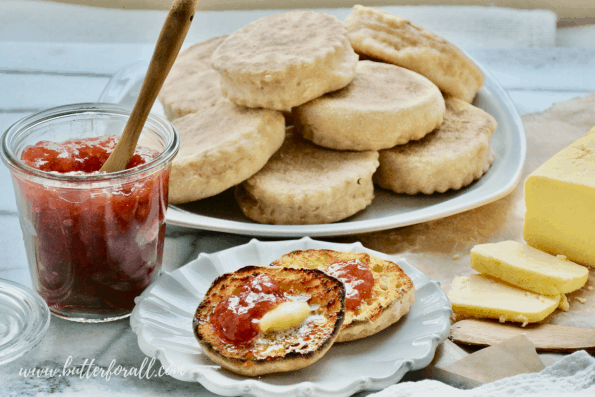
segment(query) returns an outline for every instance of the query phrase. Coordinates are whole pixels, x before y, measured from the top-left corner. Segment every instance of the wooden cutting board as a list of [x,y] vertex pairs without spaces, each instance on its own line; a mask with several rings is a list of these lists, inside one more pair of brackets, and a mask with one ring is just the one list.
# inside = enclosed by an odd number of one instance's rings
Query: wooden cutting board
[[449,338],[454,342],[473,345],[490,346],[519,335],[526,335],[538,351],[571,352],[578,350],[585,350],[589,352],[595,352],[595,329],[589,329],[561,326],[549,324],[531,324],[523,328],[519,325],[503,323],[503,324],[493,321],[469,319],[457,322],[451,326]]

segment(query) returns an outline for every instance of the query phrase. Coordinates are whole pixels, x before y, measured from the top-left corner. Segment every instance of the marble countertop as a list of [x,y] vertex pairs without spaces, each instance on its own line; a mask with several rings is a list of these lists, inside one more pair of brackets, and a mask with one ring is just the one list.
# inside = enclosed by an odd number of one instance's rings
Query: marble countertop
[[[103,324],[79,324],[53,317],[46,337],[35,349],[19,359],[0,367],[0,396],[36,396],[59,395],[92,397],[109,394],[114,397],[138,395],[149,396],[207,396],[214,395],[199,384],[181,382],[167,376],[148,379],[136,377],[113,377],[109,380],[95,377],[75,376],[61,377],[23,376],[23,370],[34,368],[57,368],[81,366],[87,359],[87,365],[108,366],[115,360],[116,364],[128,367],[140,367],[146,357],[139,349],[136,338],[127,320]],[[17,31],[0,37],[0,131],[5,131],[11,124],[25,116],[46,108],[69,103],[96,101],[110,78],[120,67],[138,60],[149,60],[153,45],[140,43],[104,42],[89,43],[67,42],[22,41]],[[489,70],[508,92],[521,114],[541,112],[556,102],[586,95],[595,91],[595,49],[572,47],[510,48],[465,48],[469,53]],[[0,250],[0,277],[31,287],[30,279],[9,170],[4,165],[0,165]],[[195,230],[167,225],[163,270],[173,270],[194,259],[202,252],[213,252],[248,242],[253,237]],[[418,379],[422,373],[409,374],[407,379]],[[70,356],[73,361],[67,365]]]

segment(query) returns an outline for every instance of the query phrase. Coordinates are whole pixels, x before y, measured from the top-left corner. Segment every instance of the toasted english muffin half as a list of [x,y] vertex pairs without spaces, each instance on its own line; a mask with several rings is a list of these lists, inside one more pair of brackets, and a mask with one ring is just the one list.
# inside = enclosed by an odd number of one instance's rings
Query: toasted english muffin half
[[[345,290],[343,284],[338,280],[317,269],[294,269],[278,267],[266,267],[246,266],[232,273],[224,274],[215,279],[198,307],[193,320],[193,330],[204,354],[222,367],[237,374],[248,376],[257,376],[271,373],[293,371],[310,365],[317,361],[327,352],[338,336],[345,314]],[[278,283],[289,300],[307,302],[310,307],[310,314],[301,324],[285,330],[260,333],[257,338],[246,344],[232,344],[220,337],[211,321],[215,309],[220,302],[232,295],[236,295],[241,288],[248,283],[249,279],[265,273]]]
[[271,266],[281,266],[292,268],[318,269],[325,271],[334,263],[358,259],[365,264],[371,272],[374,279],[371,296],[362,302],[356,310],[346,310],[345,318],[336,342],[346,342],[366,337],[377,333],[395,323],[408,312],[415,299],[415,293],[412,281],[397,264],[365,253],[342,252],[320,249],[299,250],[288,253],[272,263]]

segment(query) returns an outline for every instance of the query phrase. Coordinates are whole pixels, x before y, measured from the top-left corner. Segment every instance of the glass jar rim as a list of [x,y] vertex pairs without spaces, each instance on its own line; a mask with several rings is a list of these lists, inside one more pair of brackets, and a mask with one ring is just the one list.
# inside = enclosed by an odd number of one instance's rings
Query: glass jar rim
[[12,150],[12,144],[19,136],[30,128],[45,121],[75,114],[93,113],[102,114],[114,114],[128,116],[132,113],[133,106],[107,103],[77,103],[50,108],[28,116],[16,122],[6,130],[2,136],[2,148],[1,152],[2,158],[6,165],[25,173],[46,179],[69,182],[94,181],[92,182],[108,181],[132,176],[160,166],[173,158],[179,150],[179,135],[175,127],[166,119],[153,113],[149,114],[146,123],[150,123],[160,129],[166,137],[166,144],[164,149],[153,161],[128,169],[111,173],[74,175],[43,171],[24,164]]

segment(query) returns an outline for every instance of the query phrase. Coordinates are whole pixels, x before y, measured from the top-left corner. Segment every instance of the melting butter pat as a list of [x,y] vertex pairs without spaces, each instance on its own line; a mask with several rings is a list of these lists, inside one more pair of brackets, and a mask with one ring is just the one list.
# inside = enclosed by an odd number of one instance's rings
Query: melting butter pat
[[579,289],[586,284],[589,273],[587,268],[566,260],[550,255],[532,247],[515,241],[505,241],[497,243],[476,245],[471,251],[471,267],[481,273],[486,274],[526,290],[547,295],[556,295],[568,293]]
[[309,306],[306,302],[288,301],[280,304],[266,313],[259,321],[259,327],[261,332],[285,330],[300,324],[307,318],[310,312]]
[[524,226],[524,238],[528,244],[540,250],[555,254],[561,254],[573,261],[595,267],[595,127],[585,136],[556,154],[528,176],[525,182],[525,198],[526,212]]
[[560,302],[561,296],[547,296],[541,295],[499,282],[487,276],[479,274],[474,274],[467,277],[455,277],[451,285],[448,295],[455,313],[471,315],[524,323],[531,323],[541,321],[556,309]]

